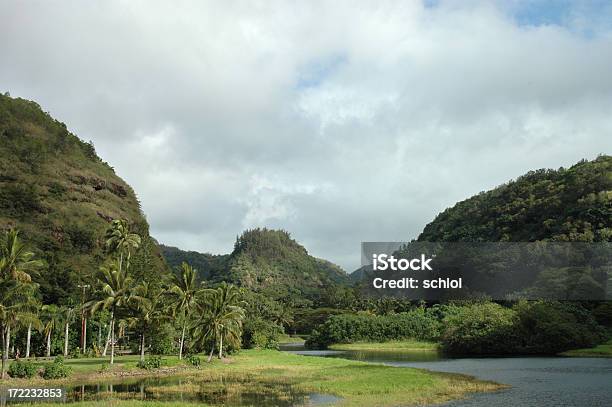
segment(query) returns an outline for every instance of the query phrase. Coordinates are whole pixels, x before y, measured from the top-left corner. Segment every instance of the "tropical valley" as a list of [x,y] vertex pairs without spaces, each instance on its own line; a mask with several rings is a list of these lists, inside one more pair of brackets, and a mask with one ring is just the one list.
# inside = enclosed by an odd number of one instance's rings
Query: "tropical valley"
[[[161,243],[152,236],[136,193],[95,150],[93,143],[81,140],[34,101],[0,95],[0,331],[2,338],[2,387],[55,387],[64,389],[67,401],[84,406],[96,406],[277,405],[397,406],[435,404],[482,394],[505,393],[512,386],[502,378],[476,376],[474,369],[436,371],[435,361],[466,360],[486,356],[494,364],[508,356],[571,361],[604,369],[612,353],[612,278],[605,287],[591,269],[579,275],[550,273],[550,280],[562,284],[572,280],[607,291],[607,301],[565,301],[514,299],[493,301],[485,296],[471,300],[427,302],[394,298],[375,299],[362,296],[363,269],[349,273],[330,261],[312,256],[288,231],[261,227],[239,231],[231,253],[215,254],[188,251]],[[584,159],[568,168],[534,170],[446,209],[425,226],[420,236],[405,236],[420,242],[610,242],[612,238],[612,157],[604,154]]]

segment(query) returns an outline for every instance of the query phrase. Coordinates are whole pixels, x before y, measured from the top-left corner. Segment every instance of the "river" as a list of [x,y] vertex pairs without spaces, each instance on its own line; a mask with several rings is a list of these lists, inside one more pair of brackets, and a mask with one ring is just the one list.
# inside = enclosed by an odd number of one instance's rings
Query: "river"
[[336,357],[380,363],[395,366],[421,368],[435,371],[468,374],[483,379],[511,385],[509,389],[493,393],[482,393],[471,396],[467,399],[450,402],[445,406],[460,407],[506,407],[510,406],[569,407],[612,406],[612,359],[608,358],[533,357],[473,358],[446,358],[435,352],[419,351],[407,353],[352,351],[309,351],[297,344],[283,346],[283,350],[296,353],[317,356]]

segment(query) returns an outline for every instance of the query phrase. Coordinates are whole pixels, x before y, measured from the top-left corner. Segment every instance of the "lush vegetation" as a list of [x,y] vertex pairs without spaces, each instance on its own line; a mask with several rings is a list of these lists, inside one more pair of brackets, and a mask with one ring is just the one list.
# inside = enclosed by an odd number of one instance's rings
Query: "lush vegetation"
[[231,254],[217,256],[184,251],[174,248],[162,246],[162,251],[169,264],[180,266],[181,262],[193,262],[192,265],[199,265],[203,268],[197,271],[197,280],[206,282],[213,285],[226,281],[243,289],[243,298],[246,303],[245,310],[248,317],[244,326],[243,345],[248,347],[277,348],[279,338],[284,332],[297,333],[308,333],[316,326],[326,320],[329,315],[346,312],[345,308],[356,300],[358,293],[350,287],[346,273],[338,267],[326,261],[310,256],[305,248],[296,242],[287,232],[279,230],[271,230],[263,228],[246,231],[236,239],[235,247]]
[[409,339],[404,340],[394,340],[383,342],[359,342],[344,344],[336,344],[328,346],[330,349],[339,350],[352,350],[361,351],[384,352],[388,351],[391,352],[398,352],[407,351],[411,352],[418,351],[439,351],[439,344],[435,342],[425,341],[420,341]]
[[606,343],[601,344],[591,348],[577,349],[566,351],[561,354],[565,356],[588,357],[612,357],[612,339]]
[[584,160],[567,169],[561,168],[557,170],[544,169],[533,171],[490,191],[481,193],[461,202],[439,214],[434,220],[425,227],[417,240],[424,241],[508,241],[527,242],[543,240],[598,242],[612,240],[612,226],[609,221],[612,217],[612,157],[604,155],[592,161]]
[[[1,374],[4,379],[9,354],[19,357],[19,352],[9,346],[16,330],[26,336],[26,357],[30,356],[31,331],[34,326],[43,331],[46,356],[50,357],[52,353],[51,338],[58,330],[64,334],[63,355],[68,356],[70,327],[76,314],[92,317],[99,313],[106,313],[108,321],[107,333],[101,354],[105,356],[110,348],[110,365],[114,364],[117,335],[124,336],[128,328],[139,337],[140,366],[147,369],[160,367],[156,357],[145,359],[145,350],[148,346],[147,338],[155,326],[167,326],[181,329],[178,353],[181,360],[185,343],[186,330],[190,332],[190,351],[197,352],[210,348],[209,362],[216,348],[220,359],[224,357],[224,350],[239,349],[241,345],[244,314],[240,290],[223,282],[215,288],[198,287],[195,282],[195,272],[189,265],[183,264],[180,273],[172,278],[161,278],[148,280],[136,278],[132,259],[142,243],[141,236],[132,232],[126,220],[114,220],[106,230],[104,238],[107,251],[107,259],[101,267],[92,288],[93,298],[76,309],[52,304],[42,304],[34,299],[38,288],[30,276],[42,265],[20,240],[18,232],[14,230],[8,231],[0,242],[0,328],[2,339],[2,367]],[[68,376],[71,370],[64,365],[64,358],[58,355],[54,362],[45,366],[41,376],[47,379],[55,379]],[[17,365],[15,375],[24,374],[26,365]],[[172,314],[175,324],[168,322]]]
[[[397,405],[408,400],[416,404],[444,401],[471,391],[490,390],[498,387],[462,377],[334,359],[308,358],[271,351],[287,333],[311,334],[307,345],[321,347],[340,343],[354,349],[441,349],[456,354],[552,354],[582,347],[579,353],[607,353],[609,344],[591,348],[607,339],[612,325],[611,303],[503,302],[478,301],[470,303],[420,304],[395,298],[365,299],[338,266],[312,256],[284,230],[252,229],[237,237],[232,254],[208,255],[161,246],[168,268],[149,232],[134,191],[97,156],[91,143],[84,143],[33,103],[0,95],[0,321],[2,377],[62,381],[70,374],[93,380],[97,375],[125,374],[133,369],[138,374],[160,373],[166,367],[216,378],[231,374],[249,381],[287,381],[308,391],[334,394],[344,398],[347,405]],[[610,241],[612,158],[604,155],[591,162],[582,162],[568,169],[536,171],[489,192],[473,197],[440,214],[423,232],[418,240],[467,241]],[[230,353],[233,363],[216,363],[214,357],[224,362]],[[80,329],[82,321],[87,328],[84,337]],[[237,353],[240,348],[260,348]],[[46,356],[42,362],[32,356]]]
[[440,335],[440,323],[432,314],[431,310],[420,307],[411,311],[395,314],[377,316],[364,313],[356,314],[348,314],[333,316],[313,331],[306,343],[311,347],[324,347],[336,343],[348,343],[365,341],[378,342],[412,338],[425,341],[436,340]]
[[151,276],[169,273],[154,242],[149,236],[148,225],[132,188],[116,175],[111,167],[98,157],[92,144],[82,141],[68,130],[65,124],[54,119],[33,102],[0,94],[0,231],[11,229],[19,230],[23,240],[27,242],[43,265],[32,278],[38,285],[38,299],[45,303],[73,307],[81,302],[82,291],[78,286],[90,284],[105,258],[105,245],[102,237],[111,219],[127,219],[133,230],[141,236],[143,249],[132,260],[135,275]]
[[345,272],[337,266],[329,262],[310,256],[305,248],[295,241],[287,231],[259,228],[245,231],[237,238],[232,253],[228,255],[214,255],[185,251],[166,246],[161,247],[165,258],[171,266],[177,266],[183,262],[187,262],[199,270],[199,279],[215,282],[226,281],[262,294],[274,300],[290,298],[297,306],[317,304],[322,301],[321,294],[327,287],[346,286],[349,281]]
[[307,340],[307,345],[313,347],[324,347],[334,344],[350,344],[362,342],[380,342],[413,340],[424,341],[439,341],[442,351],[453,354],[555,354],[572,349],[592,346],[606,339],[606,329],[598,323],[589,309],[577,304],[537,301],[522,301],[510,306],[485,301],[476,303],[436,305],[428,308],[418,307],[411,311],[381,316],[364,314],[348,314],[333,316],[317,328]]
[[[344,406],[373,406],[421,405],[442,402],[464,396],[468,393],[497,390],[504,387],[493,383],[480,381],[461,375],[444,374],[409,368],[400,368],[343,359],[303,356],[268,350],[243,350],[232,358],[232,363],[215,362],[202,364],[199,369],[188,366],[186,360],[179,360],[177,356],[164,357],[161,361],[162,367],[178,369],[168,372],[150,372],[158,377],[165,374],[180,375],[186,379],[179,384],[151,389],[162,394],[187,393],[200,390],[200,385],[206,384],[221,393],[230,386],[239,386],[231,390],[248,392],[266,385],[290,386],[296,391],[307,393],[312,392],[333,395],[341,398],[340,404]],[[84,359],[66,359],[66,364],[79,374],[79,379],[86,382],[98,383],[100,378],[99,367],[100,359]],[[104,374],[118,376],[128,376],[133,373],[144,373],[137,366],[139,357],[135,356],[116,356],[116,367]],[[151,405],[142,402],[109,400],[103,400],[104,404],[80,403],[79,406],[115,405],[121,407]],[[170,402],[164,406],[187,406],[187,402],[176,403]],[[54,383],[64,383],[61,378]]]

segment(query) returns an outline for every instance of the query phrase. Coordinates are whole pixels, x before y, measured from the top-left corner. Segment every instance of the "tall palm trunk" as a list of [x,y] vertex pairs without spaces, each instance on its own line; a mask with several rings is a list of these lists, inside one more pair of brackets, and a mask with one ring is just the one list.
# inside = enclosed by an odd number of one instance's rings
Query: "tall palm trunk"
[[112,322],[112,318],[110,322],[109,321],[109,326],[106,340],[102,355],[104,357],[106,356],[111,338]]
[[51,330],[49,330],[47,334],[46,352],[46,356],[48,359],[51,355]]
[[180,342],[179,355],[179,360],[182,360],[183,349],[184,343],[185,334],[186,326],[186,321],[183,322],[182,333]]
[[31,338],[32,323],[29,323],[28,325],[27,334],[26,347],[26,351],[25,358],[29,358],[30,354]]
[[214,352],[214,343],[211,348],[211,350],[207,360],[207,362],[211,362]]
[[111,317],[111,354],[110,363],[111,365],[114,364],[114,354],[115,343],[115,339],[114,324],[115,326],[114,312]]
[[2,352],[1,371],[0,378],[3,379],[5,378],[6,367],[7,365],[8,353],[6,347],[6,328],[5,326],[1,326],[0,332],[1,330],[2,344]]
[[68,356],[68,352],[69,332],[69,323],[67,322],[65,323],[64,332],[65,336],[64,341],[64,350],[63,354],[65,358],[66,357]]
[[141,362],[144,361],[145,351],[145,332],[143,329],[143,333],[142,331],[141,336],[140,355],[140,360]]
[[222,358],[223,342],[223,334],[220,335],[219,351],[218,358],[220,359]]
[[8,361],[10,346],[11,333],[11,329],[10,325],[7,325],[6,342],[6,347],[5,351]]

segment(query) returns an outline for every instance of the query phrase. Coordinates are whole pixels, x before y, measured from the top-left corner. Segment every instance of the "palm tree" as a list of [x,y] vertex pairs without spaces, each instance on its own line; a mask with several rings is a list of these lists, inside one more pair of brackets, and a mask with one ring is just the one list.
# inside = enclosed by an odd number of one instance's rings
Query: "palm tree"
[[11,330],[18,325],[28,321],[35,322],[35,317],[28,305],[28,297],[34,296],[35,285],[23,283],[13,279],[0,279],[0,334],[2,345],[2,366],[0,376],[4,378],[6,370],[10,347]]
[[46,356],[48,359],[51,355],[51,338],[54,331],[56,327],[60,325],[62,316],[61,309],[57,305],[53,304],[43,305],[42,310],[43,330],[46,340]]
[[197,284],[196,279],[197,271],[185,262],[182,262],[180,275],[174,275],[172,285],[169,291],[174,308],[173,315],[180,315],[182,322],[182,329],[179,350],[179,359],[182,359],[183,350],[184,346],[185,334],[188,319],[195,305],[195,297],[197,290]]
[[64,327],[64,347],[63,354],[65,357],[68,356],[69,332],[69,328],[70,324],[74,321],[75,313],[75,308],[68,306],[60,308],[60,313],[62,314]]
[[[26,347],[25,358],[29,358],[30,355],[32,327],[38,331],[42,331],[42,324],[39,318],[39,313],[42,305],[38,299],[33,295],[27,295],[27,297],[23,303],[23,308],[19,320],[19,324],[26,329],[27,333],[26,340]],[[38,288],[38,284],[31,284],[33,285],[30,289],[32,293]]]
[[212,341],[211,351],[208,358],[209,362],[212,358],[215,346],[218,346],[218,357],[223,358],[223,347],[224,341],[227,343],[239,344],[242,333],[242,323],[245,316],[244,308],[240,307],[240,291],[234,285],[228,285],[224,282],[218,288],[214,289],[201,290],[199,293],[199,300],[197,305],[200,317],[194,324],[193,336],[199,343],[204,345],[208,342]]
[[41,267],[43,263],[39,260],[33,260],[34,253],[28,250],[26,245],[21,242],[18,237],[19,232],[13,229],[6,232],[4,238],[0,240],[0,278],[17,280],[23,282],[30,282],[31,278],[30,273]]
[[0,376],[4,379],[10,346],[11,329],[19,323],[28,320],[34,321],[35,319],[30,306],[29,299],[34,297],[35,285],[30,283],[31,279],[30,273],[43,264],[38,260],[33,260],[34,254],[28,250],[25,245],[21,243],[18,237],[18,230],[9,230],[0,241],[0,334],[2,341],[2,365]]
[[119,271],[123,271],[124,256],[126,257],[128,265],[131,255],[131,250],[139,247],[141,243],[141,239],[139,235],[131,232],[127,221],[123,219],[114,219],[111,224],[105,235],[107,248],[118,256],[119,261],[118,265]]
[[114,364],[114,351],[115,337],[114,333],[116,312],[117,308],[126,304],[129,299],[133,281],[127,274],[127,272],[120,269],[120,262],[116,260],[112,260],[107,266],[100,267],[100,271],[98,279],[103,297],[102,299],[90,301],[86,306],[92,314],[101,309],[106,309],[110,311],[109,337],[111,348],[111,355],[110,364]]
[[275,323],[284,328],[288,331],[290,326],[294,323],[293,314],[293,310],[288,306],[286,306],[281,309],[281,311],[275,316],[274,321]]
[[129,301],[136,308],[134,311],[137,317],[130,318],[130,326],[140,326],[140,360],[144,361],[145,350],[146,346],[146,333],[153,324],[166,318],[163,312],[162,291],[158,289],[150,282],[143,282],[135,287]]

